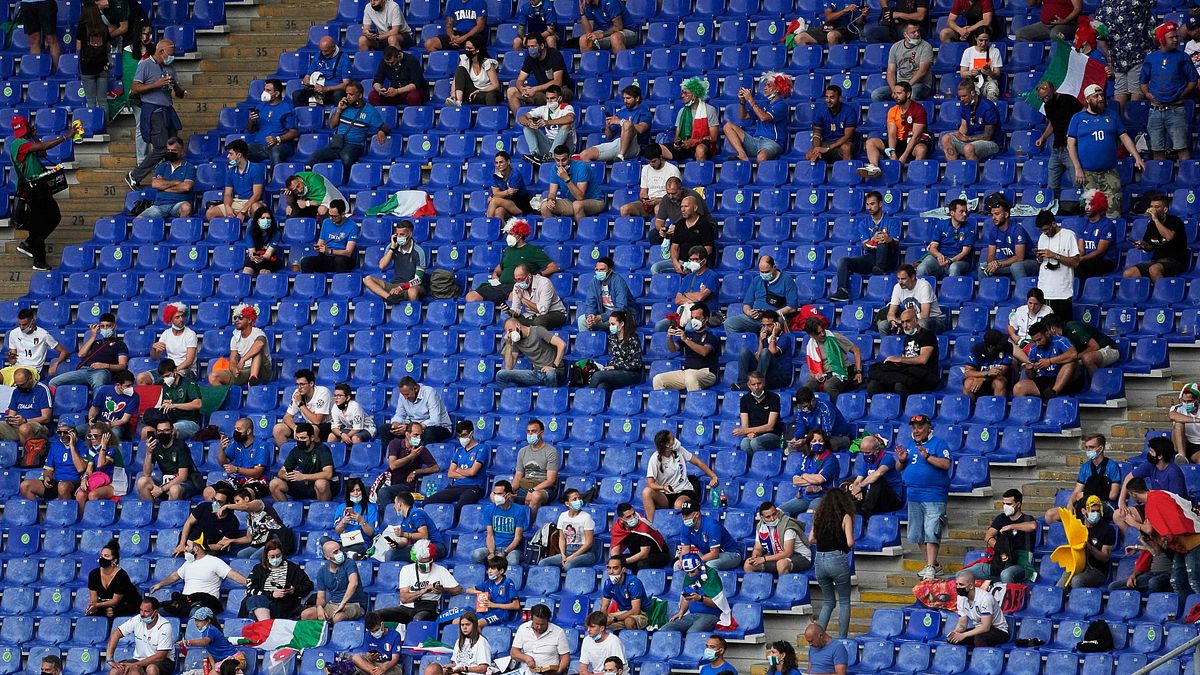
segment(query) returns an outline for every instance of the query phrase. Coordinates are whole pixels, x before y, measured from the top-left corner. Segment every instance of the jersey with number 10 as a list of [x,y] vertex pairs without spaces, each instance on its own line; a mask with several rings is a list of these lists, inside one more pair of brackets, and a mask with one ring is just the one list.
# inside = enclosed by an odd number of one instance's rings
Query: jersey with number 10
[[1126,132],[1119,115],[1111,110],[1097,115],[1085,110],[1073,115],[1068,130],[1068,136],[1077,140],[1077,153],[1084,171],[1106,171],[1115,167],[1117,160],[1116,155],[1120,135]]

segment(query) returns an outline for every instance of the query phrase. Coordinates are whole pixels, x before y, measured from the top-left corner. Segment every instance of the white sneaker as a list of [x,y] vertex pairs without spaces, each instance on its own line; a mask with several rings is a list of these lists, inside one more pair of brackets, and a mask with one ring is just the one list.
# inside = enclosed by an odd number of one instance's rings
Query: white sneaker
[[877,166],[868,164],[856,169],[857,175],[862,178],[874,178],[882,175],[882,170]]
[[933,573],[931,578],[938,578],[944,576],[944,570],[940,564],[935,563],[932,567]]
[[923,580],[929,580],[935,578],[934,567],[929,565],[927,565],[918,572],[918,577]]

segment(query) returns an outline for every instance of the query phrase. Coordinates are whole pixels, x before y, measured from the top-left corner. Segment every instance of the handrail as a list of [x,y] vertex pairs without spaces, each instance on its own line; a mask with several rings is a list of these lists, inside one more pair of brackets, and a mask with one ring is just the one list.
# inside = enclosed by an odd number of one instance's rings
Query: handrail
[[1193,659],[1193,671],[1194,675],[1200,675],[1200,636],[1199,634],[1173,650],[1149,663],[1133,673],[1132,675],[1149,675],[1153,670],[1166,662],[1190,649],[1196,648],[1196,653]]

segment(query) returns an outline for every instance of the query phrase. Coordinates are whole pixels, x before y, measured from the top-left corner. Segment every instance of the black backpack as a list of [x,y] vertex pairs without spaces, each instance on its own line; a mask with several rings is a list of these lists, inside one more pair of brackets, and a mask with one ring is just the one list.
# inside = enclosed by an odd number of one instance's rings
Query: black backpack
[[1091,473],[1084,484],[1083,492],[1084,500],[1093,495],[1097,496],[1102,501],[1108,502],[1110,492],[1113,482],[1107,475],[1107,468],[1111,460],[1106,456],[1099,467],[1089,463]]
[[1083,638],[1076,646],[1077,651],[1084,653],[1106,652],[1114,650],[1114,641],[1111,630],[1106,621],[1100,619],[1091,622],[1084,633]]

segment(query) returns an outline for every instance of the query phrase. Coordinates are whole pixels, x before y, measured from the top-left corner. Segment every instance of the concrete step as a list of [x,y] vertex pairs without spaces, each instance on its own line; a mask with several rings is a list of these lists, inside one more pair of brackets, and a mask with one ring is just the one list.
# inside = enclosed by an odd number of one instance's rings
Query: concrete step
[[221,53],[222,60],[233,59],[267,59],[268,61],[277,61],[279,55],[285,51],[288,51],[287,45],[270,45],[250,46],[233,45],[222,48]]
[[870,604],[887,605],[909,605],[914,601],[914,597],[911,592],[911,588],[907,592],[889,588],[887,589],[874,589],[867,591],[860,591],[860,603]]
[[[321,16],[314,16],[310,18],[292,17],[275,17],[255,19],[250,21],[250,28],[254,35],[275,33],[280,36],[288,35],[297,36],[303,36],[307,34],[307,29],[313,25],[332,19],[328,11],[335,8],[320,4],[314,4]],[[296,46],[302,46],[305,37],[300,37],[301,43]]]

